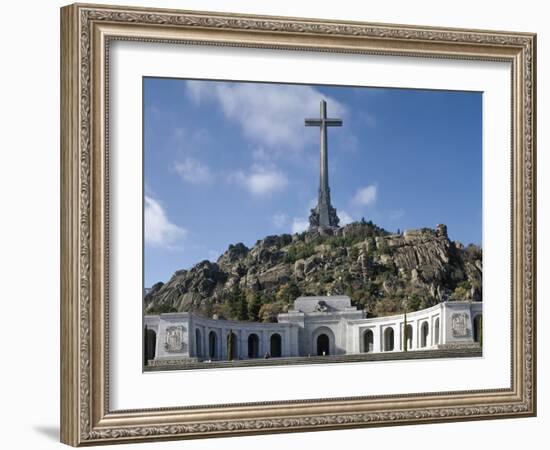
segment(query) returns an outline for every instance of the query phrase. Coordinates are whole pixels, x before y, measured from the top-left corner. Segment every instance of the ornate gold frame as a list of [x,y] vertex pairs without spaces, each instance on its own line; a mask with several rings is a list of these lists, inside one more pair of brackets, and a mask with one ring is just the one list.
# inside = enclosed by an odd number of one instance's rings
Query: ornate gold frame
[[[321,430],[343,428],[531,416],[536,415],[535,263],[536,259],[535,162],[535,62],[536,38],[533,34],[320,20],[75,4],[61,9],[61,381],[61,441],[74,446],[138,441]],[[107,238],[108,176],[106,169],[108,126],[106,66],[110,41],[115,39],[315,51],[508,61],[512,67],[512,351],[511,359],[512,384],[509,389],[302,401],[134,411],[110,411],[108,394],[107,271],[108,242]]]

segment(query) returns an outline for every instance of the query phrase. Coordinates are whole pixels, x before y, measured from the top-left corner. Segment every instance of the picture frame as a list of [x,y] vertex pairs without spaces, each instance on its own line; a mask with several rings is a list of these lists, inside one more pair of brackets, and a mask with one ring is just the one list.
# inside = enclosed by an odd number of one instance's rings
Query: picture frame
[[[75,4],[61,8],[61,441],[72,446],[288,432],[535,416],[536,411],[536,35],[529,33],[440,28],[204,12]],[[110,47],[116,41],[154,43],[164,45],[202,45],[224,48],[247,48],[277,51],[409,57],[422,61],[443,60],[506,62],[511,66],[511,148],[501,156],[511,155],[510,192],[511,297],[510,302],[510,385],[505,388],[427,392],[412,392],[383,395],[301,399],[223,404],[189,405],[121,410],[112,408],[109,289],[113,279],[109,264],[111,256],[109,187],[111,182],[109,140],[111,129],[109,102],[111,85],[109,81]]]

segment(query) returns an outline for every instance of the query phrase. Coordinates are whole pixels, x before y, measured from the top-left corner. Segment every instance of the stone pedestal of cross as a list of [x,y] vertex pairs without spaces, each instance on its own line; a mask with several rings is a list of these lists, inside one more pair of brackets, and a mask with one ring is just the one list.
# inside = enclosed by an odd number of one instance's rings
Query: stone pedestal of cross
[[326,103],[323,99],[320,103],[320,119],[305,119],[305,126],[316,126],[320,128],[320,183],[317,207],[311,210],[310,220],[310,229],[319,227],[324,228],[338,227],[339,219],[336,213],[336,209],[332,207],[330,199],[330,191],[328,177],[328,155],[327,132],[327,127],[334,126],[342,126],[343,122],[341,119],[327,118],[326,107]]

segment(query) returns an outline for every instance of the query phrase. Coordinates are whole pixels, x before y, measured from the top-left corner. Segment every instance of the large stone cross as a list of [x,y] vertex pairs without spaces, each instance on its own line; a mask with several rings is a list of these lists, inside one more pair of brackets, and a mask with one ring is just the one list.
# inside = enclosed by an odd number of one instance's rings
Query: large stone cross
[[320,127],[320,182],[318,203],[316,209],[318,224],[312,223],[310,217],[310,226],[331,227],[338,226],[338,219],[335,212],[333,214],[330,199],[330,191],[328,179],[328,155],[327,132],[327,127],[332,126],[342,126],[343,122],[341,119],[327,118],[326,107],[326,102],[321,99],[320,106],[320,119],[305,119],[305,126],[315,126]]

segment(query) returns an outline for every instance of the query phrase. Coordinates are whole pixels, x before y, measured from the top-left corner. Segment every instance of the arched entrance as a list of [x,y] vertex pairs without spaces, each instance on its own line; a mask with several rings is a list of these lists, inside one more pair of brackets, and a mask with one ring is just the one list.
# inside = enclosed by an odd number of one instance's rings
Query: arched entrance
[[363,352],[368,353],[372,352],[374,348],[374,335],[372,330],[366,330],[363,334]]
[[210,331],[209,336],[209,355],[210,359],[217,359],[218,357],[217,339],[217,335],[215,331]]
[[271,335],[270,342],[270,356],[273,357],[281,357],[282,355],[282,340],[281,336],[277,333],[275,333]]
[[156,331],[152,330],[145,327],[144,334],[144,364],[147,365],[149,360],[155,359],[156,343]]
[[434,345],[438,345],[439,343],[440,325],[440,323],[439,318],[436,318],[434,325]]
[[482,314],[479,314],[475,316],[474,321],[473,332],[474,330],[474,341],[477,342],[481,343],[482,341]]
[[238,345],[237,341],[238,339],[235,333],[231,331],[227,334],[226,342],[227,346],[227,359],[230,360],[239,359],[238,352]]
[[394,331],[392,327],[389,327],[385,329],[384,334],[384,351],[393,351],[394,349]]
[[259,336],[253,333],[249,335],[248,340],[248,358],[258,358],[259,356]]
[[405,329],[405,333],[406,349],[408,350],[412,349],[413,341],[413,328],[411,324],[407,324],[406,328]]
[[421,326],[421,344],[420,342],[421,347],[425,347],[427,346],[429,330],[429,327],[427,322],[423,322]]
[[325,351],[325,356],[330,355],[338,355],[338,350],[336,346],[336,340],[333,332],[330,327],[325,326],[321,326],[313,331],[310,338],[310,351],[309,355],[315,355],[322,356]]
[[201,356],[202,358],[202,337],[200,329],[197,328],[195,332],[195,348],[196,356],[200,358]]
[[328,356],[330,353],[330,340],[327,334],[321,333],[317,338],[317,355],[320,356]]

